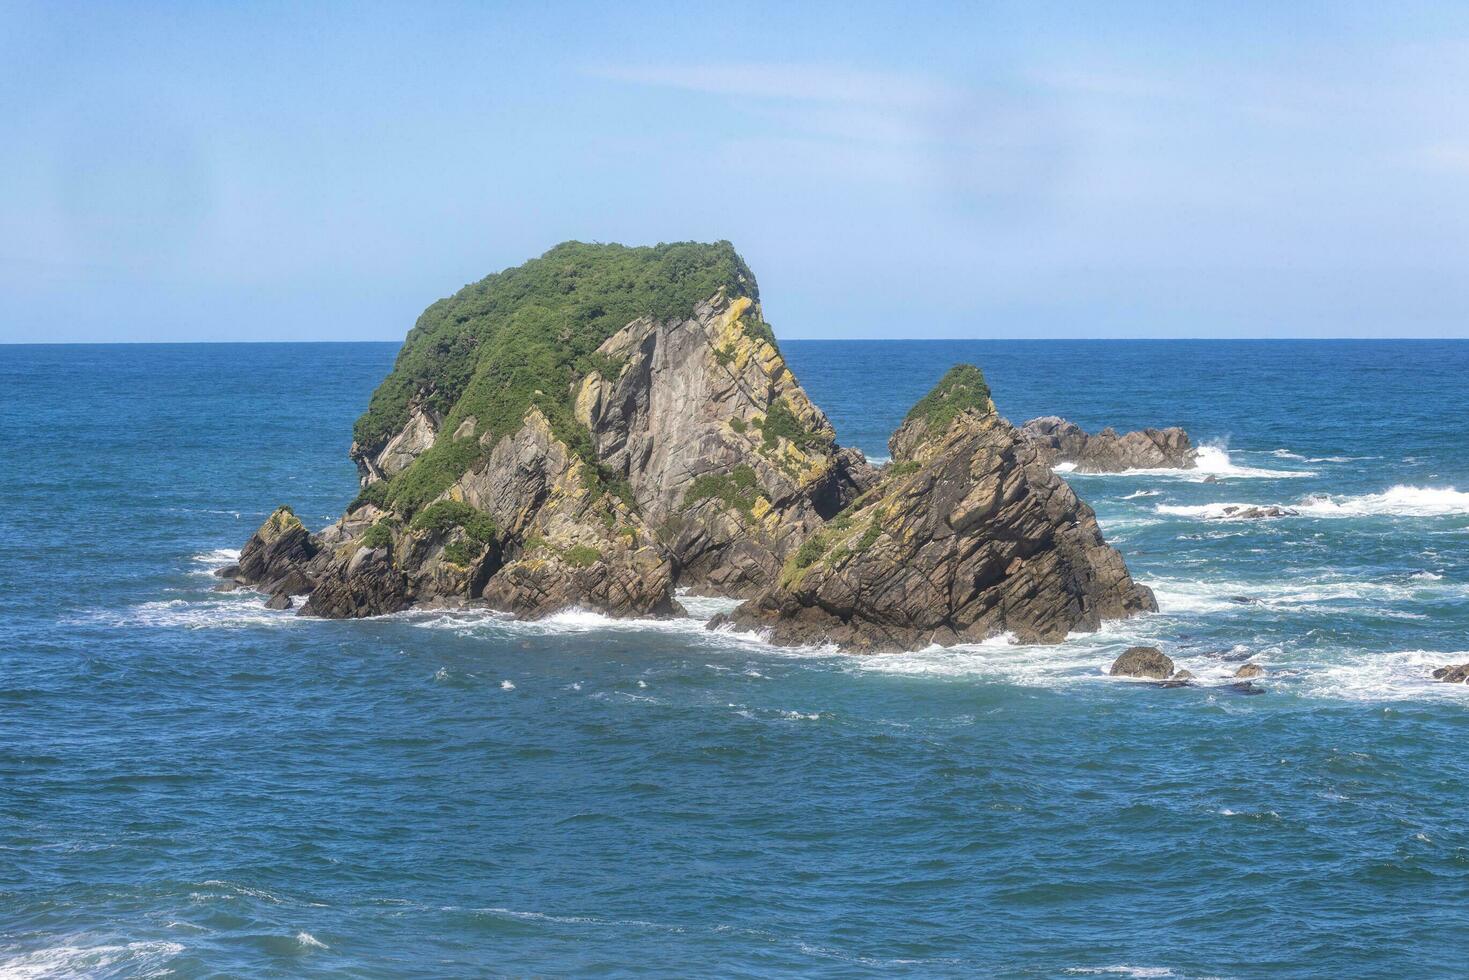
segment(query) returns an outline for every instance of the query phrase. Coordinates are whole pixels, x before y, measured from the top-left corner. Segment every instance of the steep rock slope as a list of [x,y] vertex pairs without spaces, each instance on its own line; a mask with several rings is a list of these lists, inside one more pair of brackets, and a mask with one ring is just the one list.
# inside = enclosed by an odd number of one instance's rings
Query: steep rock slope
[[832,643],[855,649],[881,651],[978,640],[1009,631],[1025,642],[1058,641],[1072,630],[1097,628],[1099,621],[1157,609],[1150,590],[1132,581],[1119,553],[1105,544],[1092,511],[1040,458],[1034,446],[997,414],[979,369],[961,364],[913,409],[890,443],[894,461],[876,485],[808,541],[784,566],[777,584],[739,607],[730,618],[738,626],[768,630],[774,642],[785,644]]

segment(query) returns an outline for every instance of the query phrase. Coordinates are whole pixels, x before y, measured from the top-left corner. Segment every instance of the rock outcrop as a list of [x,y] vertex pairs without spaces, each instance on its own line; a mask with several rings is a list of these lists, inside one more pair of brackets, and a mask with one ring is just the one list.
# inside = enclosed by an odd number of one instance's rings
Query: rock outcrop
[[1469,663],[1460,665],[1449,665],[1435,669],[1432,673],[1432,677],[1436,680],[1448,683],[1462,683],[1469,682]]
[[1114,661],[1108,673],[1113,676],[1149,678],[1159,680],[1165,680],[1173,676],[1175,670],[1173,661],[1159,649],[1153,647],[1137,646],[1128,649]]
[[830,422],[806,395],[787,366],[761,313],[754,279],[727,243],[635,249],[570,243],[525,266],[487,279],[426,311],[358,426],[352,452],[364,490],[341,520],[313,536],[287,511],[276,511],[247,546],[229,582],[276,594],[309,595],[301,614],[340,617],[368,616],[418,605],[478,602],[522,616],[540,616],[574,605],[624,617],[676,614],[675,583],[699,593],[746,597],[773,579],[802,542],[878,478],[860,452],[838,446]]
[[964,364],[952,370],[913,410],[889,443],[894,459],[878,483],[803,544],[783,568],[776,584],[736,609],[728,620],[739,627],[764,629],[779,644],[832,643],[852,649],[880,651],[977,641],[1008,631],[1022,642],[1058,642],[1071,631],[1096,629],[1102,620],[1157,609],[1151,591],[1132,580],[1119,554],[1104,543],[1093,513],[1039,458],[1033,446],[997,414],[979,369]]
[[1036,447],[1037,453],[1048,465],[1073,464],[1077,472],[1088,473],[1120,472],[1133,469],[1188,469],[1197,467],[1197,452],[1183,428],[1148,429],[1120,434],[1110,427],[1090,436],[1078,426],[1060,417],[1051,416],[1028,420],[1020,429],[1022,436]]
[[313,535],[283,507],[249,540],[222,587],[257,587],[280,609],[300,603],[299,614],[341,618],[472,603],[530,618],[577,606],[620,617],[679,614],[675,589],[749,600],[734,617],[787,643],[829,641],[865,651],[974,640],[1009,630],[1026,641],[1059,640],[1070,631],[1155,608],[1150,591],[1132,581],[1118,553],[1103,542],[1093,513],[1046,465],[1035,446],[996,414],[979,369],[959,367],[911,412],[891,443],[895,463],[877,471],[854,449],[839,447],[831,424],[792,375],[761,313],[755,280],[728,243],[635,249],[567,243],[526,265],[488,278],[425,311],[353,434],[362,492],[340,519]]

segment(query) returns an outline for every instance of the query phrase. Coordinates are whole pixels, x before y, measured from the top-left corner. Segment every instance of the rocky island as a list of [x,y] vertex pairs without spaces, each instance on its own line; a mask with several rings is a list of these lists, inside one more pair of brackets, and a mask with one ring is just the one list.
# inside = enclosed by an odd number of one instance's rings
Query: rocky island
[[352,449],[362,489],[340,520],[313,534],[285,506],[276,510],[246,544],[224,587],[256,587],[279,609],[305,595],[301,615],[359,618],[419,606],[479,604],[527,618],[579,606],[619,617],[680,614],[676,590],[748,600],[727,621],[767,631],[777,643],[829,642],[873,652],[977,640],[1008,630],[1024,641],[1045,641],[1156,607],[1150,591],[1132,580],[1119,553],[1104,542],[1093,513],[1051,469],[1045,450],[998,415],[979,368],[958,365],[913,409],[891,442],[893,463],[880,469],[837,441],[832,425],[793,377],[763,316],[755,278],[729,243],[682,243],[643,248],[570,242],[519,267],[489,276],[425,310],[355,428]]

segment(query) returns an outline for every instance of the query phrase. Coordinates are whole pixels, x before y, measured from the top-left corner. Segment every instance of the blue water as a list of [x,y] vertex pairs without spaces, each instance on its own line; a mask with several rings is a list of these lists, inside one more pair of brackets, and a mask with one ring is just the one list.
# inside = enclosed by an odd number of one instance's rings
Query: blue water
[[[349,426],[393,358],[393,345],[3,347],[0,362],[0,975],[833,975],[1438,976],[1462,973],[1469,904],[1469,689],[1428,682],[1432,665],[1469,660],[1469,460],[1463,426],[1469,343],[787,342],[789,360],[845,440],[877,455],[906,408],[956,359],[979,362],[1010,419],[1058,412],[1088,427],[1181,424],[1210,446],[1205,474],[1070,475],[1138,576],[1157,589],[1163,612],[1050,647],[983,646],[863,659],[703,633],[695,623],[614,624],[578,614],[521,626],[480,614],[411,614],[359,622],[312,621],[264,610],[252,596],[212,594],[209,575],[279,501],[320,526],[354,495]],[[1137,640],[1158,643],[1204,683],[1175,691],[1108,679],[1109,660]],[[1213,522],[1206,508],[1230,501],[1297,505],[1302,516],[1264,523]],[[1263,697],[1234,694],[1222,682],[1245,656],[1267,667]]]

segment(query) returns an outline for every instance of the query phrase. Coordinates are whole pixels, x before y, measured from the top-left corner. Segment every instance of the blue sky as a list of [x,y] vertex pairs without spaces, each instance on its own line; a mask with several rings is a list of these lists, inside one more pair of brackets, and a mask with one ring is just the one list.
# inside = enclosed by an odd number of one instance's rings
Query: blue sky
[[0,4],[0,341],[399,339],[430,301],[569,238],[630,242],[730,238],[758,274],[767,315],[782,337],[1469,336],[1469,5],[1365,4],[644,4]]

